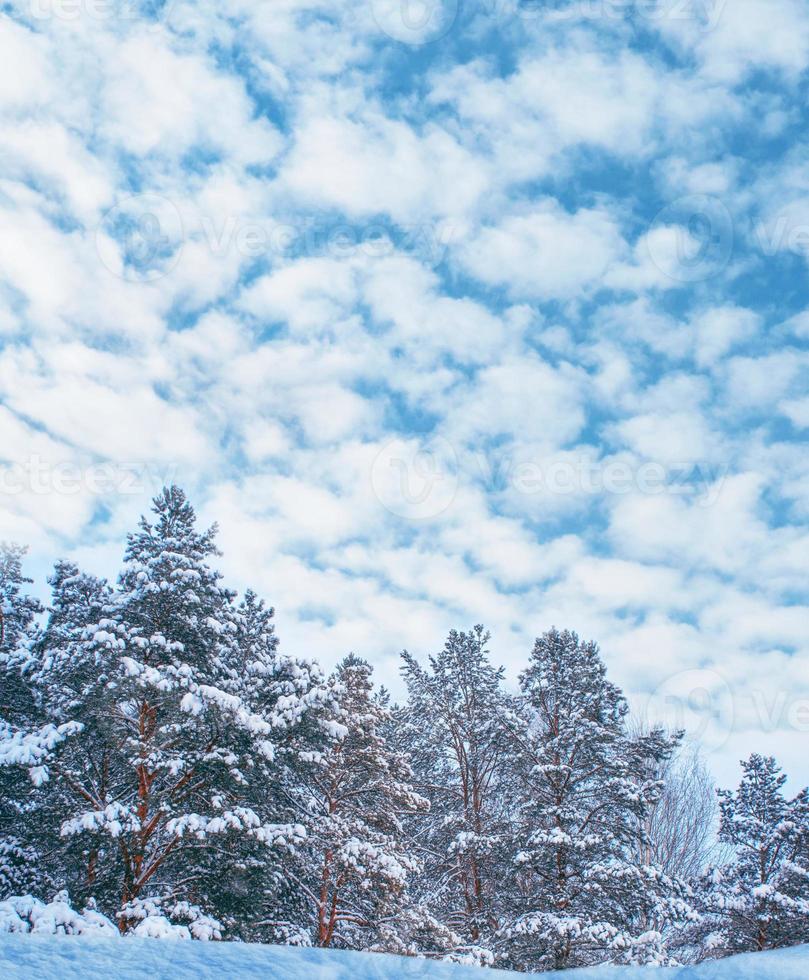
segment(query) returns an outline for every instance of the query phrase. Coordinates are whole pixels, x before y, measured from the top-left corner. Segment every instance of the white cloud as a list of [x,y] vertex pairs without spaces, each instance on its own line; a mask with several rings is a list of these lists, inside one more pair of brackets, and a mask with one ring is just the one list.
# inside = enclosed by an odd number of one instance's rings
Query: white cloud
[[[164,478],[180,480],[207,520],[219,520],[227,580],[259,588],[275,603],[284,647],[331,663],[351,648],[375,661],[380,679],[395,686],[398,650],[433,651],[448,628],[486,621],[513,682],[537,633],[555,623],[600,640],[612,675],[640,698],[685,669],[709,669],[769,696],[801,689],[807,623],[795,600],[806,592],[807,464],[792,429],[806,425],[806,317],[779,275],[793,267],[808,198],[805,153],[779,149],[802,138],[793,85],[806,61],[808,14],[794,0],[745,0],[716,7],[711,31],[665,19],[657,25],[676,50],[646,48],[625,19],[542,15],[535,30],[502,32],[496,52],[478,17],[429,49],[399,47],[375,24],[371,5],[347,0],[274,0],[271,8],[244,0],[175,0],[163,25],[116,20],[40,18],[29,30],[7,17],[0,38],[3,181],[0,185],[0,456],[6,467],[33,458],[80,466],[140,459],[149,464],[134,492],[5,493],[0,534],[33,544],[32,568],[41,576],[54,556],[68,552],[98,571],[113,574],[123,538]],[[437,438],[446,440],[457,459],[447,507],[419,524],[387,507],[372,479],[375,460],[391,441],[405,455]],[[124,198],[158,194],[182,219],[165,276],[137,282],[103,214]],[[698,459],[694,494],[589,488],[577,468],[637,467],[652,458],[672,466]],[[732,217],[732,252],[701,268],[705,231],[671,206],[683,197],[716,198]],[[766,743],[795,755],[786,720],[769,732],[746,704],[716,763]],[[781,71],[765,94],[736,86],[752,69]],[[302,236],[310,226],[359,239],[354,245]],[[553,486],[552,473],[573,474],[572,486]]]
[[779,407],[780,412],[789,418],[794,425],[799,428],[809,428],[809,396],[801,398],[788,400],[782,403]]
[[574,297],[581,290],[598,284],[609,266],[621,255],[624,245],[618,226],[607,211],[599,209],[581,209],[571,214],[565,211],[554,200],[546,200],[518,213],[506,216],[498,224],[485,226],[469,240],[457,247],[459,257],[465,268],[485,283],[504,286],[514,298],[549,299]]
[[556,369],[537,358],[525,355],[519,358],[505,359],[496,365],[482,369],[475,378],[451,394],[446,407],[446,434],[454,443],[478,445],[490,438],[511,440],[549,447],[556,447],[576,438],[585,423],[583,377],[569,365]]
[[796,378],[809,367],[807,357],[799,352],[787,350],[759,357],[733,357],[726,363],[726,396],[729,406],[738,411],[763,410],[770,408],[785,395],[789,393]]
[[720,445],[720,439],[712,432],[701,414],[686,408],[686,410],[635,416],[617,425],[616,435],[637,454],[646,460],[659,461],[667,465],[681,465],[707,459],[715,459]]
[[545,52],[541,57],[524,59],[513,74],[502,79],[484,62],[460,66],[435,77],[430,98],[435,104],[452,103],[465,121],[491,143],[491,151],[500,167],[513,179],[523,179],[546,172],[555,154],[578,144],[589,144],[624,154],[639,154],[647,142],[659,89],[654,71],[643,59],[624,51],[611,57],[597,50],[583,50],[569,46]]
[[5,111],[17,112],[30,109],[47,103],[52,94],[52,74],[49,69],[49,44],[43,36],[25,28],[4,15],[3,29],[0,33],[0,57],[5,67],[0,80],[0,105]]
[[698,493],[672,493],[616,497],[611,511],[609,534],[614,545],[627,555],[647,560],[663,559],[687,561],[703,569],[716,569],[729,574],[752,575],[761,554],[768,550],[768,529],[759,511],[762,479],[754,473],[728,475],[720,472],[715,481],[715,486],[697,487]]
[[167,44],[165,34],[145,31],[126,38],[109,50],[109,59],[104,65],[104,87],[101,94],[104,117],[103,133],[129,153],[140,155],[176,156],[193,150],[226,152],[234,163],[270,163],[283,145],[277,131],[265,120],[252,118],[252,109],[242,83],[234,77],[217,72],[205,58],[176,52]]
[[699,314],[692,323],[695,333],[695,359],[698,367],[706,367],[715,363],[737,344],[754,337],[761,324],[761,316],[754,311],[737,307],[728,306],[709,309]]
[[365,111],[355,119],[340,115],[306,114],[300,123],[293,148],[285,160],[281,184],[305,204],[341,209],[351,216],[371,217],[384,212],[404,226],[432,221],[440,217],[460,217],[474,208],[487,187],[488,166],[465,149],[449,133],[429,124],[419,133],[403,122],[389,119],[379,112]]
[[736,81],[754,69],[777,69],[797,76],[809,63],[809,17],[805,5],[797,0],[717,0],[707,22],[701,22],[696,18],[660,18],[661,30],[669,32],[694,51],[701,62],[702,71],[708,76],[724,81]]
[[112,196],[112,179],[100,161],[89,152],[83,142],[66,128],[52,121],[44,122],[28,119],[15,128],[5,127],[0,134],[0,145],[3,149],[5,175],[19,180],[34,179],[50,187],[54,197],[65,196],[69,209],[89,223],[93,224],[98,211]]

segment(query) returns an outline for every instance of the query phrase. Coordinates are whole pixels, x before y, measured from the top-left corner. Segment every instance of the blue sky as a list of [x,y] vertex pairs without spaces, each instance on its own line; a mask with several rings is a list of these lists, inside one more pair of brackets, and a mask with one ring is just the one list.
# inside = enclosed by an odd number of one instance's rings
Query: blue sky
[[610,670],[639,713],[686,725],[703,740],[720,779],[734,778],[737,759],[753,750],[777,753],[796,779],[809,777],[803,746],[809,725],[808,490],[809,366],[809,152],[806,145],[809,8],[799,0],[231,0],[142,4],[112,0],[18,0],[2,5],[0,94],[0,382],[1,536],[30,544],[30,571],[43,578],[55,558],[69,554],[95,573],[115,574],[124,534],[165,479],[184,485],[204,520],[219,520],[223,568],[232,584],[255,587],[275,605],[283,645],[329,665],[350,649],[368,658],[396,691],[398,651],[424,654],[439,647],[448,629],[485,622],[493,631],[492,652],[515,679],[536,634],[555,624],[599,640]]

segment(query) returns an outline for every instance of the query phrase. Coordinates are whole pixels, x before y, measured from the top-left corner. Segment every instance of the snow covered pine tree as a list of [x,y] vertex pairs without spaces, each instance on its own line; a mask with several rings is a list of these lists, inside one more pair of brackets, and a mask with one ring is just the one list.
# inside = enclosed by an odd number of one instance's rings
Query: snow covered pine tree
[[711,870],[705,877],[703,895],[705,915],[703,949],[705,956],[724,956],[740,952],[770,949],[809,942],[809,792],[805,788],[789,801],[781,792],[786,778],[773,758],[753,754],[743,765],[743,777],[736,792],[719,791],[720,839],[733,848],[733,856],[727,864]]
[[35,705],[22,674],[28,659],[27,644],[34,636],[35,617],[42,610],[37,600],[23,592],[23,586],[32,581],[23,575],[22,566],[25,548],[3,542],[0,546],[0,717],[0,898],[38,890],[50,884],[41,872],[41,860],[36,836],[31,834],[30,809],[31,784],[23,765],[40,763],[44,758],[43,746],[32,738],[31,731],[38,721]]
[[404,651],[402,672],[408,688],[408,701],[400,720],[402,736],[413,759],[417,789],[430,799],[430,816],[417,820],[417,836],[425,864],[425,873],[420,882],[420,899],[433,915],[457,934],[454,958],[491,964],[493,938],[500,924],[508,818],[512,800],[510,789],[510,747],[503,719],[510,706],[502,688],[503,669],[493,667],[488,658],[488,634],[480,624],[468,633],[451,631],[442,651],[429,658],[430,670],[425,670],[411,655]]
[[235,925],[225,882],[238,879],[239,861],[259,850],[269,863],[280,850],[293,848],[302,837],[304,828],[275,819],[275,815],[252,805],[251,784],[270,782],[278,735],[299,712],[293,698],[266,711],[232,690],[233,665],[239,663],[239,614],[208,561],[215,554],[214,529],[197,533],[194,512],[181,490],[171,486],[154,499],[155,524],[142,519],[138,531],[129,535],[124,567],[114,591],[99,583],[78,582],[72,570],[57,568],[55,605],[44,637],[38,646],[34,679],[39,696],[56,717],[81,721],[85,733],[67,743],[52,771],[57,784],[62,836],[77,843],[84,880],[70,882],[97,894],[125,931],[142,917],[141,901],[189,912],[195,902],[217,904],[211,911]]
[[[74,725],[80,731],[74,745],[62,747],[50,760],[48,768],[49,779],[42,781],[31,802],[35,807],[34,822],[37,834],[47,847],[47,866],[58,887],[70,887],[74,896],[84,900],[104,897],[104,886],[110,884],[109,877],[104,881],[98,879],[99,857],[105,853],[94,846],[77,848],[74,841],[63,837],[60,832],[63,819],[76,808],[65,768],[68,759],[74,757],[97,762],[102,783],[109,774],[108,740],[101,718],[94,711],[100,664],[96,659],[81,655],[80,639],[84,628],[98,619],[113,593],[105,581],[83,574],[72,562],[59,561],[48,581],[51,587],[51,600],[45,627],[30,646],[30,656],[24,673],[41,719],[47,718],[61,726]],[[109,872],[109,863],[102,860],[101,867]],[[96,755],[86,755],[89,746]]]
[[223,689],[241,698],[263,717],[271,720],[274,728],[274,750],[269,758],[263,754],[255,757],[250,749],[251,732],[242,734],[244,763],[247,782],[243,789],[243,800],[265,819],[282,820],[295,828],[294,840],[269,852],[264,849],[228,855],[226,875],[222,875],[222,862],[211,877],[221,894],[211,897],[212,908],[227,907],[232,930],[245,941],[308,945],[313,942],[309,901],[299,883],[299,867],[308,852],[301,848],[309,813],[302,804],[313,759],[320,758],[332,740],[323,729],[322,718],[334,709],[333,695],[317,662],[279,654],[273,620],[274,612],[250,589],[237,609],[237,634],[235,647],[229,649],[224,668]]
[[373,694],[370,665],[351,654],[340,663],[330,679],[331,709],[319,719],[328,741],[322,751],[312,756],[309,774],[304,784],[302,800],[308,832],[307,861],[298,883],[309,900],[314,944],[322,946],[338,946],[358,949],[370,947],[385,948],[397,945],[396,927],[406,894],[408,875],[418,870],[418,864],[403,844],[401,815],[427,810],[428,802],[411,787],[412,773],[406,757],[387,741],[385,728],[390,715],[385,692]]
[[[654,810],[677,738],[655,729],[632,733],[622,692],[608,681],[597,647],[568,632],[550,631],[537,640],[517,697],[502,692],[502,671],[489,663],[484,627],[451,635],[426,669],[403,653],[408,702],[391,710],[386,692],[373,693],[369,664],[349,655],[326,682],[317,664],[280,655],[271,610],[250,590],[238,606],[212,566],[215,528],[200,533],[184,493],[172,486],[155,498],[155,523],[144,520],[128,540],[124,567],[114,587],[62,560],[49,580],[53,597],[44,629],[36,625],[40,604],[25,593],[21,547],[0,549],[2,712],[0,720],[0,882],[12,928],[26,931],[50,922],[78,932],[117,929],[139,935],[257,940],[374,949],[538,970],[611,962],[663,963],[678,949],[691,959],[809,942],[809,792],[785,799],[784,778],[773,759],[751,756],[738,791],[720,793],[720,840],[733,856],[701,881],[702,919],[693,912],[690,891],[675,875],[704,863],[707,779],[695,760],[664,810]],[[62,890],[47,904],[18,893],[52,894],[65,887],[86,907],[78,913]],[[699,787],[699,809],[679,805],[693,786]]]
[[654,867],[638,862],[636,845],[649,809],[660,793],[660,783],[653,777],[658,764],[672,752],[674,742],[658,730],[632,737],[626,728],[627,705],[619,689],[608,681],[596,644],[581,642],[575,633],[553,629],[536,640],[528,668],[519,679],[524,701],[518,716],[509,719],[521,780],[514,847],[517,876],[511,894],[513,920],[501,932],[506,963],[522,970],[559,969],[605,962],[665,962],[662,933],[669,925],[690,915],[686,887]]

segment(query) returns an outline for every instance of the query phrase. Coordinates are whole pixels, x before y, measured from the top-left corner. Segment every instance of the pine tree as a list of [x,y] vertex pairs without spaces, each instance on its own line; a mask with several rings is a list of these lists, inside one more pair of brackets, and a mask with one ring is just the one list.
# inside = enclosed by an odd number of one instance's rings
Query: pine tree
[[733,856],[725,865],[711,870],[704,878],[705,933],[702,946],[708,956],[769,949],[809,942],[809,792],[805,788],[789,801],[782,792],[786,778],[773,758],[753,754],[743,765],[743,775],[736,793],[726,790],[719,792],[720,820],[720,839],[733,849]]
[[274,610],[249,589],[236,612],[236,641],[223,662],[223,689],[239,698],[262,718],[270,719],[273,729],[273,752],[257,754],[250,749],[251,732],[241,734],[245,779],[244,800],[264,823],[286,823],[294,832],[270,850],[247,847],[228,851],[228,875],[212,873],[207,897],[211,907],[221,910],[232,932],[247,941],[311,945],[311,906],[301,884],[301,865],[305,866],[305,843],[309,812],[305,806],[307,784],[313,761],[320,758],[332,738],[323,730],[323,718],[334,709],[333,695],[317,662],[280,654],[273,621]]
[[425,871],[418,897],[432,915],[461,938],[456,954],[480,961],[490,960],[492,940],[500,925],[503,874],[509,817],[511,768],[509,745],[503,720],[510,708],[502,689],[503,670],[491,666],[486,647],[490,637],[481,625],[466,633],[451,630],[442,652],[429,658],[429,670],[424,670],[410,654],[403,652],[403,672],[408,691],[408,702],[400,717],[403,738],[413,756],[417,789],[429,799],[431,808],[428,820],[417,820],[412,830],[424,855]]
[[705,804],[708,783],[701,765],[674,768],[681,781],[666,793],[662,778],[669,770],[680,737],[656,729],[632,733],[623,693],[610,681],[596,645],[554,629],[537,640],[517,696],[503,692],[503,671],[490,663],[485,629],[452,633],[426,669],[405,651],[402,672],[409,692],[404,707],[392,707],[385,689],[374,692],[369,664],[351,654],[326,680],[315,662],[281,654],[272,610],[250,589],[239,604],[214,567],[216,527],[201,531],[182,490],[167,487],[129,538],[121,573],[114,586],[59,561],[49,581],[53,594],[45,623],[23,575],[24,548],[0,545],[0,897],[28,892],[46,898],[66,888],[85,910],[71,909],[65,890],[50,903],[18,897],[3,912],[21,932],[51,921],[102,933],[114,928],[142,935],[284,942],[396,952],[522,969],[576,968],[601,963],[671,963],[673,952],[712,957],[809,942],[809,789],[787,800],[783,776],[774,759],[753,755],[736,792],[719,792],[720,842],[732,856],[698,882],[701,917],[678,871],[702,865],[711,808]]
[[406,846],[402,834],[402,815],[423,811],[429,805],[411,786],[412,773],[407,759],[388,742],[387,729],[390,713],[386,692],[373,693],[370,665],[351,654],[340,663],[330,679],[331,707],[319,720],[328,741],[323,751],[313,755],[302,801],[308,826],[307,862],[298,882],[309,903],[314,945],[362,949],[371,945],[386,946],[401,914],[409,876],[419,868]]
[[113,656],[101,648],[90,648],[84,632],[101,618],[113,595],[106,581],[81,572],[73,562],[58,561],[48,581],[52,592],[45,626],[31,647],[31,656],[26,673],[39,713],[60,725],[75,725],[81,730],[72,743],[63,746],[50,760],[47,779],[35,795],[37,834],[48,843],[47,865],[56,883],[79,899],[111,899],[115,886],[109,859],[110,845],[102,839],[85,843],[61,835],[61,824],[66,815],[74,811],[77,797],[89,803],[91,798],[82,794],[82,784],[71,775],[73,769],[89,768],[100,800],[106,797],[113,774],[111,764],[115,730],[100,707],[105,703],[99,693],[116,670]]
[[0,669],[2,673],[2,694],[0,702],[2,717],[11,725],[19,729],[29,727],[37,717],[30,691],[22,676],[27,659],[27,647],[35,635],[36,618],[43,610],[38,600],[22,591],[24,587],[33,581],[23,575],[22,562],[27,549],[18,545],[2,542],[0,546]]
[[48,882],[41,869],[42,857],[35,834],[31,833],[29,800],[31,785],[22,763],[42,761],[23,752],[22,741],[40,720],[23,672],[28,659],[27,648],[35,633],[36,616],[42,611],[39,602],[22,590],[31,580],[23,575],[22,562],[26,549],[15,544],[1,543],[0,548],[0,696],[0,897],[36,890]]
[[639,863],[636,846],[646,817],[661,791],[654,770],[673,750],[673,741],[658,730],[632,738],[626,728],[627,705],[619,689],[608,681],[596,644],[581,642],[575,633],[553,630],[536,639],[529,666],[519,678],[524,701],[520,713],[510,719],[521,774],[515,853],[514,919],[502,932],[505,960],[520,969],[538,970],[586,965],[606,961],[653,962],[663,960],[662,933],[672,920],[688,914],[685,888],[652,866]]
[[86,858],[86,875],[75,885],[93,890],[125,930],[137,914],[136,904],[145,899],[169,903],[224,898],[222,870],[242,860],[245,852],[266,854],[295,845],[302,829],[270,818],[250,805],[252,782],[265,782],[276,753],[276,734],[284,728],[293,705],[262,713],[234,689],[234,671],[247,654],[239,649],[240,618],[233,602],[234,594],[221,586],[219,573],[212,568],[215,528],[198,533],[193,510],[178,487],[166,488],[154,501],[155,523],[142,519],[138,530],[129,536],[123,570],[112,594],[88,586],[90,604],[101,599],[101,614],[87,617],[74,576],[56,574],[60,591],[70,590],[70,602],[56,602],[45,640],[38,648],[37,687],[56,715],[83,723],[83,735],[65,748],[54,768],[62,819],[59,833]]

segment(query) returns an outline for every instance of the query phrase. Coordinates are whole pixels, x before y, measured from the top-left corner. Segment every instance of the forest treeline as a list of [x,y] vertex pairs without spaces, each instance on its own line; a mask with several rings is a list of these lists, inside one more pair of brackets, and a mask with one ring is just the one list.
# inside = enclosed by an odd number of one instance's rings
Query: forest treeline
[[407,694],[401,705],[373,683],[370,664],[351,654],[326,676],[314,661],[281,653],[270,608],[251,590],[239,599],[214,568],[216,527],[201,530],[182,490],[170,486],[155,499],[152,513],[128,536],[120,574],[113,585],[61,560],[54,568],[48,609],[29,594],[22,546],[7,544],[0,553],[0,900],[16,923],[53,896],[81,922],[106,917],[122,932],[156,936],[175,930],[200,938],[368,949],[537,971],[602,963],[669,964],[809,942],[809,794],[787,798],[775,759],[751,754],[738,789],[716,793],[698,754],[678,732],[634,724],[622,691],[610,681],[597,645],[555,628],[538,636],[513,693],[488,652],[489,635],[482,626],[449,634],[442,649],[423,661],[405,651],[400,662]]

